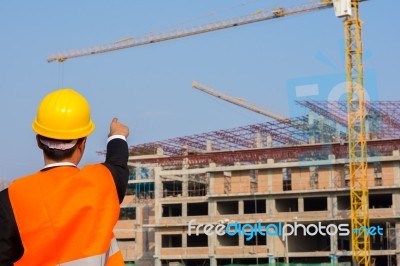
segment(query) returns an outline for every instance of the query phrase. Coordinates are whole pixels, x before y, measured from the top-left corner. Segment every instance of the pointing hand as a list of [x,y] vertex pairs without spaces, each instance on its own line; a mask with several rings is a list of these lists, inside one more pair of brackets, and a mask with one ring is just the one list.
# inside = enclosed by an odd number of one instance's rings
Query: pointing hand
[[118,135],[122,135],[126,137],[128,137],[129,133],[129,129],[126,125],[119,122],[118,119],[119,118],[113,118],[112,122],[111,120],[109,136]]

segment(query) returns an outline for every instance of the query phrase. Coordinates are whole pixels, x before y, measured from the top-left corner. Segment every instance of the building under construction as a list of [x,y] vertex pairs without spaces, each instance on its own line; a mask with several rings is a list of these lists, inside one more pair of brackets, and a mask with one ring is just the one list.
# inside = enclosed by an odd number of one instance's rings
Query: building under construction
[[[297,103],[307,109],[307,115],[284,120],[276,120],[268,122],[138,145],[131,147],[129,164],[131,172],[127,194],[121,208],[121,216],[115,232],[126,261],[142,265],[250,265],[255,264],[280,265],[285,262],[294,265],[351,265],[352,253],[351,232],[345,236],[337,233],[304,235],[303,231],[285,238],[265,231],[267,225],[318,225],[322,226],[350,224],[350,191],[348,161],[346,102],[301,101]],[[379,233],[371,231],[370,250],[371,265],[400,265],[400,102],[368,102],[366,106],[368,161],[369,217],[371,227],[380,228]],[[259,224],[265,226],[263,231],[250,239],[246,234],[211,234],[204,224],[211,224],[213,228],[220,224],[252,225]]]

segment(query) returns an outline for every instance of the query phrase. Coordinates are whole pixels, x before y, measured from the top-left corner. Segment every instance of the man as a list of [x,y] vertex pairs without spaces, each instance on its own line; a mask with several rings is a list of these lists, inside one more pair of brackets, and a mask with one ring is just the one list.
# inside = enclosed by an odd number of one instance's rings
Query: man
[[125,139],[129,134],[129,128],[114,118],[111,123],[107,147],[106,161],[102,164],[87,165],[81,169],[77,168],[85,149],[86,138],[95,128],[90,116],[90,108],[85,98],[72,89],[63,89],[48,94],[40,104],[32,127],[35,133],[38,147],[43,151],[45,167],[37,173],[15,180],[7,189],[0,192],[0,266],[18,265],[39,266],[56,266],[105,265],[110,266],[125,265],[112,231],[119,217],[120,205],[124,197],[129,173],[127,166],[128,156],[128,147]]

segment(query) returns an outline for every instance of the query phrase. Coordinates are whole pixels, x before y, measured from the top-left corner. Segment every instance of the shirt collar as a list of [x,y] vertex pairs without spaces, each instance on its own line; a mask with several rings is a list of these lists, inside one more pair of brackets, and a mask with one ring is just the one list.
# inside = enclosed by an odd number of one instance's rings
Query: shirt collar
[[54,163],[45,165],[42,169],[42,170],[54,167],[65,166],[71,166],[75,167],[77,166],[73,163],[69,162],[57,162],[59,163]]

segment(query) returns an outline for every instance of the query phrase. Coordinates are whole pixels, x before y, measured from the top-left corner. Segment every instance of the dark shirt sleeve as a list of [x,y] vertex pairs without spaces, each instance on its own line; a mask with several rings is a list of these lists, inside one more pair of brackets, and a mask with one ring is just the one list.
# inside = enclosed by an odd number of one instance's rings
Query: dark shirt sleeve
[[126,141],[122,139],[116,138],[108,142],[107,146],[106,159],[103,164],[109,169],[113,177],[117,191],[120,204],[123,201],[125,194],[128,181],[129,171],[127,164],[129,155],[128,150],[128,146]]
[[8,189],[4,189],[6,190],[0,191],[0,266],[12,266],[14,262],[18,261],[22,256],[24,251],[18,230],[8,193]]

